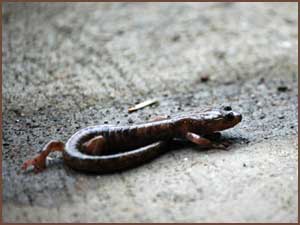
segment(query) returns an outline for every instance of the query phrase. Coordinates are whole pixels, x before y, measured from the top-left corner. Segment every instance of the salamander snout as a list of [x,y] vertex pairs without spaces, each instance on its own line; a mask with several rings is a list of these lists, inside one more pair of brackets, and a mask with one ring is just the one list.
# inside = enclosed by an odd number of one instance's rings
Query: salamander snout
[[238,122],[240,122],[242,119],[242,115],[240,113],[234,112],[233,112],[235,117],[236,117]]
[[242,119],[242,115],[239,113],[231,110],[231,107],[230,110],[228,110],[224,109],[224,123],[230,126],[233,126],[240,122]]
[[225,115],[225,119],[229,121],[233,121],[235,120],[236,122],[240,122],[242,119],[242,115],[239,113],[232,111],[231,111],[226,114]]

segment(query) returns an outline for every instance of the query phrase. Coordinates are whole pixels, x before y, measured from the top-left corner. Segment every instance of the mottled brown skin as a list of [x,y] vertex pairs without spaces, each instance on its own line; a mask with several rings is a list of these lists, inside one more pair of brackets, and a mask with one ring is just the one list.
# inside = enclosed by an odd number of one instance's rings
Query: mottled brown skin
[[62,151],[64,160],[67,165],[74,169],[87,172],[108,173],[122,170],[137,166],[151,160],[160,154],[165,151],[165,147],[174,139],[185,139],[203,147],[224,148],[224,145],[215,145],[208,137],[216,136],[217,132],[233,127],[241,121],[242,117],[240,114],[233,111],[229,105],[220,109],[211,110],[187,115],[181,115],[168,119],[129,126],[112,126],[108,125],[88,127],[78,131],[67,141],[66,145],[59,141],[50,141],[45,147],[41,153],[33,159],[25,162],[22,167],[24,169],[33,164],[36,173],[44,169],[47,155],[53,151]]

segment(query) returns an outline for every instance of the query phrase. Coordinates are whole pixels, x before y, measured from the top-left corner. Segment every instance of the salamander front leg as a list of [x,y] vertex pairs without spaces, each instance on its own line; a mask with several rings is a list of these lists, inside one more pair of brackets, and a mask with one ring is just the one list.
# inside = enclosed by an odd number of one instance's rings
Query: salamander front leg
[[200,136],[200,135],[190,132],[189,131],[186,135],[186,138],[190,141],[202,147],[203,148],[213,148],[222,149],[226,149],[226,146],[222,144],[218,144],[214,143],[210,140],[206,138]]
[[64,151],[64,143],[59,141],[53,140],[49,142],[48,142],[43,149],[40,154],[39,154],[32,159],[28,160],[24,162],[21,168],[24,170],[25,170],[30,166],[32,165],[34,168],[35,173],[40,172],[46,168],[46,159],[48,155],[52,152],[57,151]]

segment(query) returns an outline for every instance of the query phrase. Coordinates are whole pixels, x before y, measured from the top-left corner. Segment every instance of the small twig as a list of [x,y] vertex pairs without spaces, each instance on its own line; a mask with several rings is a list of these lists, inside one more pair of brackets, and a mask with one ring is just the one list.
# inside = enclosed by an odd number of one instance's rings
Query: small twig
[[158,100],[156,99],[149,99],[151,100],[147,100],[138,104],[134,106],[129,108],[128,111],[130,113],[138,110],[151,105],[158,103]]

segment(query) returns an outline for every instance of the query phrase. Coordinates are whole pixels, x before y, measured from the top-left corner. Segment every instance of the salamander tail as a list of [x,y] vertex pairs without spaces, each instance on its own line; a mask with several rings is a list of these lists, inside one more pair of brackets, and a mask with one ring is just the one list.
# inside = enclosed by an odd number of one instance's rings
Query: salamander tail
[[64,143],[59,141],[53,140],[46,144],[41,153],[40,153],[32,159],[30,159],[24,162],[21,168],[23,170],[28,170],[26,169],[30,166],[33,166],[34,172],[37,173],[43,171],[46,167],[46,159],[48,155],[52,152],[57,151],[64,151]]

